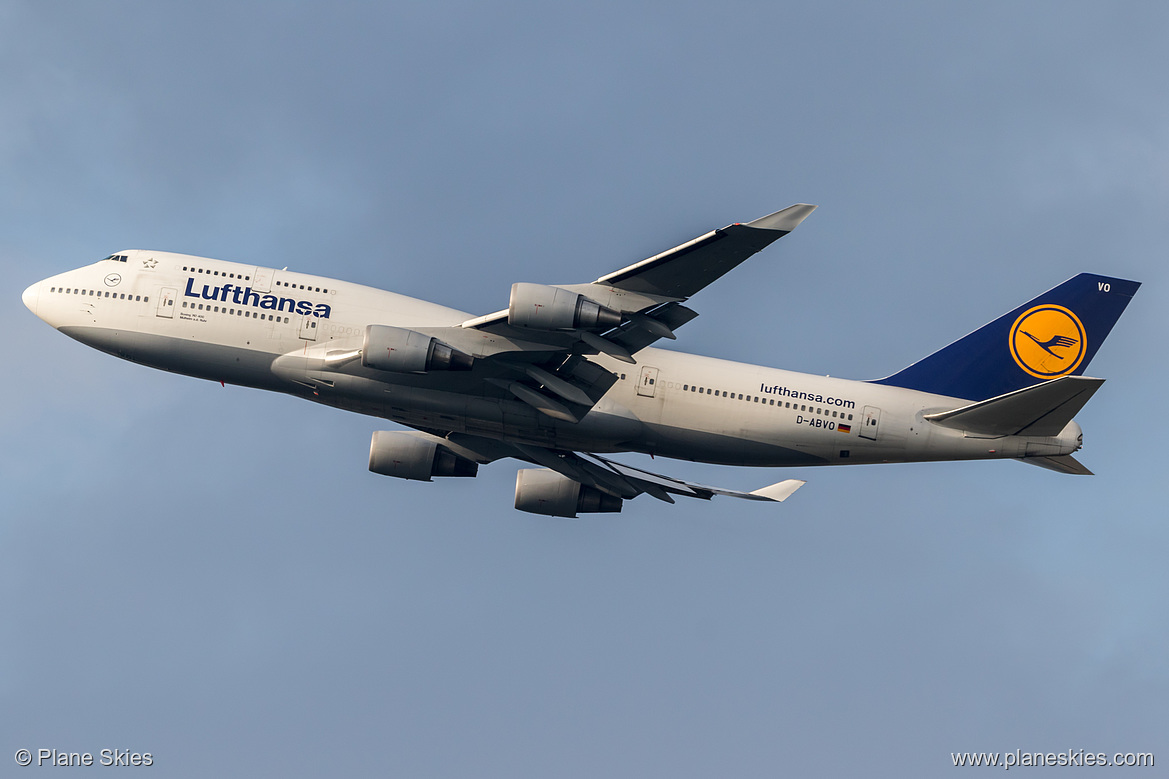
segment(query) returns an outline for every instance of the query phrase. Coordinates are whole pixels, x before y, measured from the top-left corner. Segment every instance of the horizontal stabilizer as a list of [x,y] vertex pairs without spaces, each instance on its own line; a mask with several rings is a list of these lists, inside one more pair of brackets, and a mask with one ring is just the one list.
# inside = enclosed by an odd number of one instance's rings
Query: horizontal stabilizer
[[1075,376],[1066,376],[948,411],[924,415],[925,419],[941,426],[982,435],[998,436],[1015,435],[1040,436],[1057,436],[1081,409],[1103,383],[1103,379]]
[[1095,475],[1091,471],[1070,455],[1056,456],[1030,457],[1022,458],[1022,462],[1034,465],[1061,473],[1076,475]]

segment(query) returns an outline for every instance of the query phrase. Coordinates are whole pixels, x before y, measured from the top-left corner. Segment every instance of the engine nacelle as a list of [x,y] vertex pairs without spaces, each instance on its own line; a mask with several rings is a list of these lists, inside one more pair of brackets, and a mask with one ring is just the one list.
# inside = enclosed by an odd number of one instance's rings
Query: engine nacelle
[[378,474],[413,480],[431,481],[433,476],[446,477],[475,477],[479,466],[476,462],[459,456],[437,442],[403,432],[391,431],[377,431],[372,434],[369,462],[369,470]]
[[403,373],[422,373],[434,370],[450,370],[455,371],[470,370],[474,358],[430,336],[412,330],[384,325],[370,325],[366,327],[361,356],[362,366],[380,370]]
[[621,511],[623,500],[577,482],[549,469],[522,469],[517,472],[515,499],[515,508],[526,512],[551,516],[576,518],[578,513],[617,513]]
[[597,330],[606,330],[620,325],[623,319],[620,313],[597,303],[579,294],[555,287],[529,283],[515,283],[512,287],[508,313],[508,324],[515,326],[546,330],[586,329]]

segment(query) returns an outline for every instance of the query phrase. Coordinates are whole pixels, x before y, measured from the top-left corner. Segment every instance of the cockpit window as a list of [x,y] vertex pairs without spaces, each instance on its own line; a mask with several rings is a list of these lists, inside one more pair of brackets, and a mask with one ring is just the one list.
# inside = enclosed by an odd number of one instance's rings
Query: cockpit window
[[109,255],[101,261],[112,261],[127,262],[128,259],[128,255]]

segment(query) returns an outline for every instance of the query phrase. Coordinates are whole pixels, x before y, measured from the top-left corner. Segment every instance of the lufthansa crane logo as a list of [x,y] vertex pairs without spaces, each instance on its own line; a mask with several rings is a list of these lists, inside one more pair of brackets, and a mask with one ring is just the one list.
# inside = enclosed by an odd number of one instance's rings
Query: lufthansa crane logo
[[1010,329],[1009,346],[1012,358],[1020,368],[1030,375],[1042,379],[1051,379],[1072,373],[1081,363],[1086,350],[1085,330],[1080,320],[1070,309],[1053,304],[1032,307],[1019,316]]

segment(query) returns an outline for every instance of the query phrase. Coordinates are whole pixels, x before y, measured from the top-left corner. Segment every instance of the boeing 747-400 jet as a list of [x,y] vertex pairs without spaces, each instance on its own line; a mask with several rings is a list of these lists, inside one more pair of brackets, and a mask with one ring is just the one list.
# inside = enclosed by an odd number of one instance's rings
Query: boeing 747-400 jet
[[415,480],[475,476],[480,465],[510,457],[532,465],[516,475],[515,508],[553,517],[620,510],[624,501],[645,493],[672,504],[676,496],[709,499],[715,495],[781,502],[806,482],[793,478],[747,493],[695,484],[615,462],[608,455],[625,451],[732,466],[798,466],[1012,458],[1068,474],[1091,473],[1072,456],[1082,445],[1081,429],[1073,418],[1104,381],[1082,375],[1140,283],[1091,274],[1078,275],[888,378],[863,382],[812,375],[653,348],[698,315],[684,304],[692,296],[800,224],[816,207],[800,203],[751,222],[727,226],[588,283],[549,286],[516,282],[507,309],[480,316],[369,287],[307,274],[159,251],[127,250],[28,286],[22,300],[39,318],[84,344],[143,365],[210,380],[292,394],[313,401],[394,421],[410,430],[373,432],[368,468],[375,473]]

